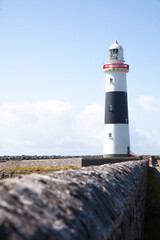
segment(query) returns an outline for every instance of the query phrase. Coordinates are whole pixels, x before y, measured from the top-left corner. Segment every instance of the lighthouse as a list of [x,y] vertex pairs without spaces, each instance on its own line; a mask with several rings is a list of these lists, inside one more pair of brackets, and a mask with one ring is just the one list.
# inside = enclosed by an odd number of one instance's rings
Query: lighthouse
[[127,93],[126,73],[129,72],[129,64],[124,64],[123,49],[121,45],[120,46],[116,40],[109,48],[109,61],[103,66],[103,70],[106,76],[105,99],[105,111],[104,134],[104,157],[119,157],[128,156],[130,151],[129,128],[128,110]]

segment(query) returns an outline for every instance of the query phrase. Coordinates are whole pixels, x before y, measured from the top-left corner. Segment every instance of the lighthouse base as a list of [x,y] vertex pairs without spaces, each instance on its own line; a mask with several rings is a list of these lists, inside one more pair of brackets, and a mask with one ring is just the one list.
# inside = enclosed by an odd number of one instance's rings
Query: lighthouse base
[[129,141],[129,128],[128,124],[105,124],[104,129],[104,151],[103,156],[108,157],[128,157],[129,155],[129,150],[130,146]]
[[104,154],[103,157],[105,158],[109,158],[122,157],[129,157],[129,154]]

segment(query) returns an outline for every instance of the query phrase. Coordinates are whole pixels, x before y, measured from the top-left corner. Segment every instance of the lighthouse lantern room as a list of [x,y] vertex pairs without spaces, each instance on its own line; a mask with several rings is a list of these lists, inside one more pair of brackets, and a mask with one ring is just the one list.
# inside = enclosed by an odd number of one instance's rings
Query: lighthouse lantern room
[[123,49],[121,45],[120,46],[116,40],[115,43],[109,47],[109,59],[108,63],[103,66],[103,70],[106,75],[105,106],[105,114],[104,137],[104,157],[111,157],[128,156],[130,151],[129,130],[128,108],[127,97],[126,73],[129,72],[129,65],[124,63],[123,53]]

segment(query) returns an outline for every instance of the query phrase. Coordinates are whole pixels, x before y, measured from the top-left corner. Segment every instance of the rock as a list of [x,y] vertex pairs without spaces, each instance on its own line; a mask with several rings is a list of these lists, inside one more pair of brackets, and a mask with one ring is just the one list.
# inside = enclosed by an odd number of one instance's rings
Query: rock
[[134,162],[121,163],[82,168],[78,170],[72,170],[55,172],[45,175],[34,174],[17,178],[0,181],[0,239],[3,240],[58,240],[85,240],[89,239],[96,240],[127,239],[131,240],[136,239],[142,239],[145,195],[146,189],[147,173],[148,165],[147,161],[138,161]]

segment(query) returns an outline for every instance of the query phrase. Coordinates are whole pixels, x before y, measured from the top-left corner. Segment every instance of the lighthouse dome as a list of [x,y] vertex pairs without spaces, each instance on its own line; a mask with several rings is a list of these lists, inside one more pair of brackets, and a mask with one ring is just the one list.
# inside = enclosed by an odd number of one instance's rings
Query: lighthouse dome
[[111,45],[109,49],[110,55],[110,59],[108,59],[112,61],[116,60],[123,61],[124,57],[123,59],[123,49],[121,45],[117,43],[119,42],[115,41],[114,44]]
[[115,44],[112,44],[109,48],[109,50],[114,49],[123,49],[121,45],[119,44],[118,44],[117,40],[113,43]]

